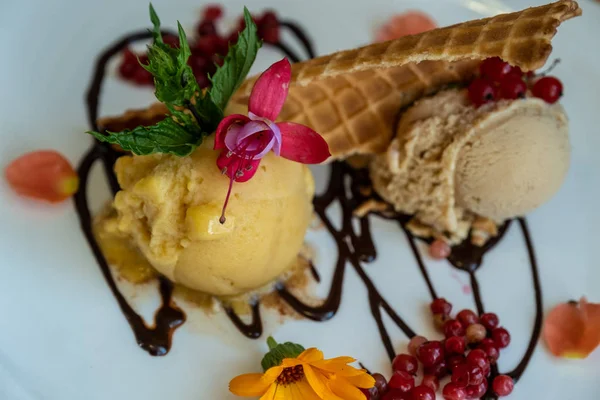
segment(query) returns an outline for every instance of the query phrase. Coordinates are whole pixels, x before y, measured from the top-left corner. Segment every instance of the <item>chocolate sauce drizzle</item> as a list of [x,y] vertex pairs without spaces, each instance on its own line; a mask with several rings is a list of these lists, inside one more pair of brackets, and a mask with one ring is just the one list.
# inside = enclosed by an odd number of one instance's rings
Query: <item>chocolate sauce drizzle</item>
[[[345,272],[348,265],[352,266],[366,287],[372,315],[378,327],[383,345],[391,361],[396,354],[389,334],[383,322],[382,312],[386,313],[398,328],[410,339],[416,334],[380,293],[365,271],[363,265],[377,259],[377,250],[370,231],[370,218],[383,218],[396,221],[405,235],[432,299],[437,298],[437,294],[416,244],[417,239],[405,228],[410,216],[389,212],[371,214],[360,218],[353,216],[353,211],[364,202],[372,198],[380,200],[375,194],[367,196],[363,194],[365,188],[372,188],[367,169],[355,169],[344,163],[336,162],[331,165],[329,183],[326,192],[314,198],[314,209],[335,241],[338,251],[338,257],[328,295],[320,306],[310,306],[288,291],[284,283],[277,283],[276,289],[283,300],[304,317],[316,321],[327,321],[335,316],[341,304]],[[107,283],[132,329],[140,347],[152,355],[163,355],[168,353],[174,331],[185,322],[185,315],[172,301],[173,286],[164,276],[158,279],[162,303],[155,315],[153,327],[147,326],[140,315],[135,312],[118,288],[107,263],[93,234],[92,219],[88,206],[87,185],[90,170],[94,162],[101,161],[113,194],[120,190],[113,170],[115,161],[121,154],[108,145],[95,141],[77,169],[81,180],[81,187],[75,198],[75,204],[83,231]],[[477,309],[480,314],[485,310],[476,274],[483,264],[484,257],[504,236],[512,224],[509,222],[502,226],[498,235],[482,247],[476,247],[467,241],[453,248],[448,260],[453,267],[468,273]],[[86,95],[88,120],[92,129],[97,130],[99,99],[107,65],[110,59],[131,43],[152,38],[149,32],[135,32],[116,42],[99,56],[91,83]],[[516,381],[521,378],[533,354],[541,331],[542,317],[542,295],[536,259],[526,221],[518,218],[518,224],[522,232],[528,253],[533,283],[536,308],[536,316],[529,344],[524,356],[515,369],[507,373]],[[251,305],[252,312],[250,324],[244,323],[232,308],[225,307],[226,313],[237,328],[246,336],[255,340],[262,335],[262,322],[259,303],[257,299]],[[300,27],[290,22],[282,22],[281,26],[288,29],[302,43],[309,59],[315,55],[311,42]],[[342,210],[341,230],[336,229],[326,210],[337,202]],[[286,44],[280,43],[272,45],[294,62],[301,60]],[[320,276],[315,266],[311,264],[311,271],[315,280],[320,283]],[[490,389],[483,399],[496,399]],[[497,368],[493,368],[490,382],[498,373]],[[357,221],[360,229],[355,229],[352,221]]]

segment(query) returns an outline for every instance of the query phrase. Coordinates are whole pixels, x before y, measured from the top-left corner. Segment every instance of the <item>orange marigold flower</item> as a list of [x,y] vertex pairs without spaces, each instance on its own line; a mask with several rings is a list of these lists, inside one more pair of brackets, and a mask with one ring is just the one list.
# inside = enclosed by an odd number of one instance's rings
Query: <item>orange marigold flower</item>
[[262,400],[320,400],[324,399],[339,400],[365,400],[365,396],[358,388],[368,389],[374,387],[375,381],[365,370],[352,367],[348,364],[356,360],[350,357],[339,357],[325,360],[322,351],[315,348],[310,348],[293,358],[283,358],[280,364],[267,369],[265,373],[254,373],[241,375],[230,381],[229,390],[236,395],[248,397],[258,397]]

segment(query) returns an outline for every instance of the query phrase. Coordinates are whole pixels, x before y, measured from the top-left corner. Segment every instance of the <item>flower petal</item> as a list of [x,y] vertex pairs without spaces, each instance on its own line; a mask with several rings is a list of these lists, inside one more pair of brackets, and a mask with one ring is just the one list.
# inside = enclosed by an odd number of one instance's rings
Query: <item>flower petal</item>
[[326,160],[331,156],[327,142],[318,133],[306,126],[300,124],[289,122],[277,123],[281,131],[282,139],[281,156],[287,159],[305,164],[317,164]]
[[294,367],[298,365],[304,365],[304,362],[301,360],[297,358],[284,358],[281,365],[282,367],[287,368]]
[[288,94],[289,84],[291,77],[291,66],[288,60],[285,58],[280,61],[273,64],[258,78],[253,88],[250,96],[248,110],[257,115],[273,121],[277,118],[282,108]]
[[327,390],[327,380],[325,376],[321,374],[318,370],[315,370],[308,365],[304,363],[303,368],[305,376],[308,382],[316,394],[322,398]]
[[381,42],[396,39],[404,36],[417,34],[434,29],[437,27],[436,23],[427,14],[417,11],[411,11],[393,16],[389,21],[379,29],[376,35],[376,41]]
[[[349,376],[342,377],[347,380],[351,384],[357,387],[367,389],[372,388],[375,384],[375,380],[372,376],[365,372],[365,373],[359,375]],[[338,374],[338,376],[342,376]]]
[[232,125],[243,125],[247,123],[250,119],[246,116],[239,114],[233,114],[224,118],[219,124],[216,130],[215,136],[215,140],[214,149],[217,150],[225,148],[225,139]]
[[[221,171],[225,170],[225,175],[237,182],[241,183],[247,181],[253,177],[257,171],[261,160],[260,159],[252,160],[240,158],[234,154],[228,155],[229,151],[224,148],[217,159],[216,165]],[[236,173],[241,170],[241,175]]]
[[260,397],[260,400],[274,400],[275,398],[276,392],[278,388],[278,385],[276,384],[272,384],[266,393]]
[[266,393],[269,388],[276,380],[283,370],[283,367],[272,367],[265,374],[256,373],[246,374],[238,376],[231,380],[229,386],[229,390],[234,394],[241,396],[250,396],[252,397],[261,396]]
[[241,129],[235,129],[237,130],[230,129],[225,136],[224,139],[225,146],[231,151],[236,152],[236,150],[244,139],[258,132],[263,131],[268,128],[263,122],[257,121],[249,121],[241,125]]
[[317,395],[307,380],[308,379],[303,379],[297,383],[297,386],[300,397],[299,398],[303,400],[321,400],[321,397]]
[[357,388],[342,378],[334,376],[329,380],[329,386],[332,392],[336,395],[340,397],[345,400],[365,400],[364,394]]
[[256,115],[251,112],[250,111],[248,115],[251,120],[256,121],[262,121],[271,129],[275,139],[275,143],[273,147],[274,153],[278,156],[280,156],[281,145],[282,141],[281,132],[277,124],[268,119],[260,117]]
[[310,348],[308,349],[307,349],[298,356],[298,359],[308,363],[311,363],[323,360],[324,356],[322,351],[321,351],[316,348]]
[[20,195],[45,201],[52,203],[57,203],[65,200],[77,192],[79,184],[79,179],[77,173],[66,158],[59,153],[53,150],[42,150],[24,154],[11,162],[5,169],[5,176],[11,188]]
[[600,343],[600,305],[588,303],[584,298],[578,303],[572,302],[560,304],[551,310],[544,322],[543,337],[549,349],[555,356],[571,358],[586,358]]

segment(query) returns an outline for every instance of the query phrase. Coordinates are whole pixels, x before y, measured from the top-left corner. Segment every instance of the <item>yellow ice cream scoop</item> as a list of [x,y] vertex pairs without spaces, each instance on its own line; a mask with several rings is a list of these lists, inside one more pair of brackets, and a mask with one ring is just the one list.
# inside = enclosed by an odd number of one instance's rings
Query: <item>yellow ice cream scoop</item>
[[229,182],[216,166],[217,151],[212,150],[213,142],[208,140],[188,157],[181,158],[167,155],[133,156],[122,157],[116,162],[115,170],[122,189],[114,199],[118,230],[139,249],[155,269],[173,281],[193,289],[220,296],[237,295],[263,286],[277,277],[293,264],[302,245],[305,233],[312,215],[312,198],[314,194],[314,182],[310,170],[304,165],[270,154],[264,157],[256,174],[250,181],[233,185],[225,223],[219,221]]

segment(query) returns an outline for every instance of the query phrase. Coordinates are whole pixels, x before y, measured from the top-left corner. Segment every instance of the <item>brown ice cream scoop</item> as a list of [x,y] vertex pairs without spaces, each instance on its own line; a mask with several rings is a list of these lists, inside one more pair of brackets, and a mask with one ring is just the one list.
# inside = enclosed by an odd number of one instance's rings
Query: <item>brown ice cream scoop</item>
[[503,113],[491,116],[480,128],[480,132],[461,150],[456,165],[455,180],[456,204],[478,214],[499,221],[529,213],[547,201],[557,192],[564,181],[568,170],[570,158],[570,149],[567,118],[561,105],[548,105],[539,100],[532,99],[520,102]]
[[418,102],[405,113],[399,123],[395,137],[386,153],[376,157],[371,166],[371,175],[376,191],[398,211],[414,215],[416,221],[430,228],[435,235],[444,235],[454,242],[464,240],[477,216],[499,222],[528,213],[548,200],[555,194],[563,182],[569,166],[570,150],[568,135],[568,122],[561,105],[551,105],[535,98],[512,101],[502,101],[477,108],[470,105],[464,90],[447,90]]

